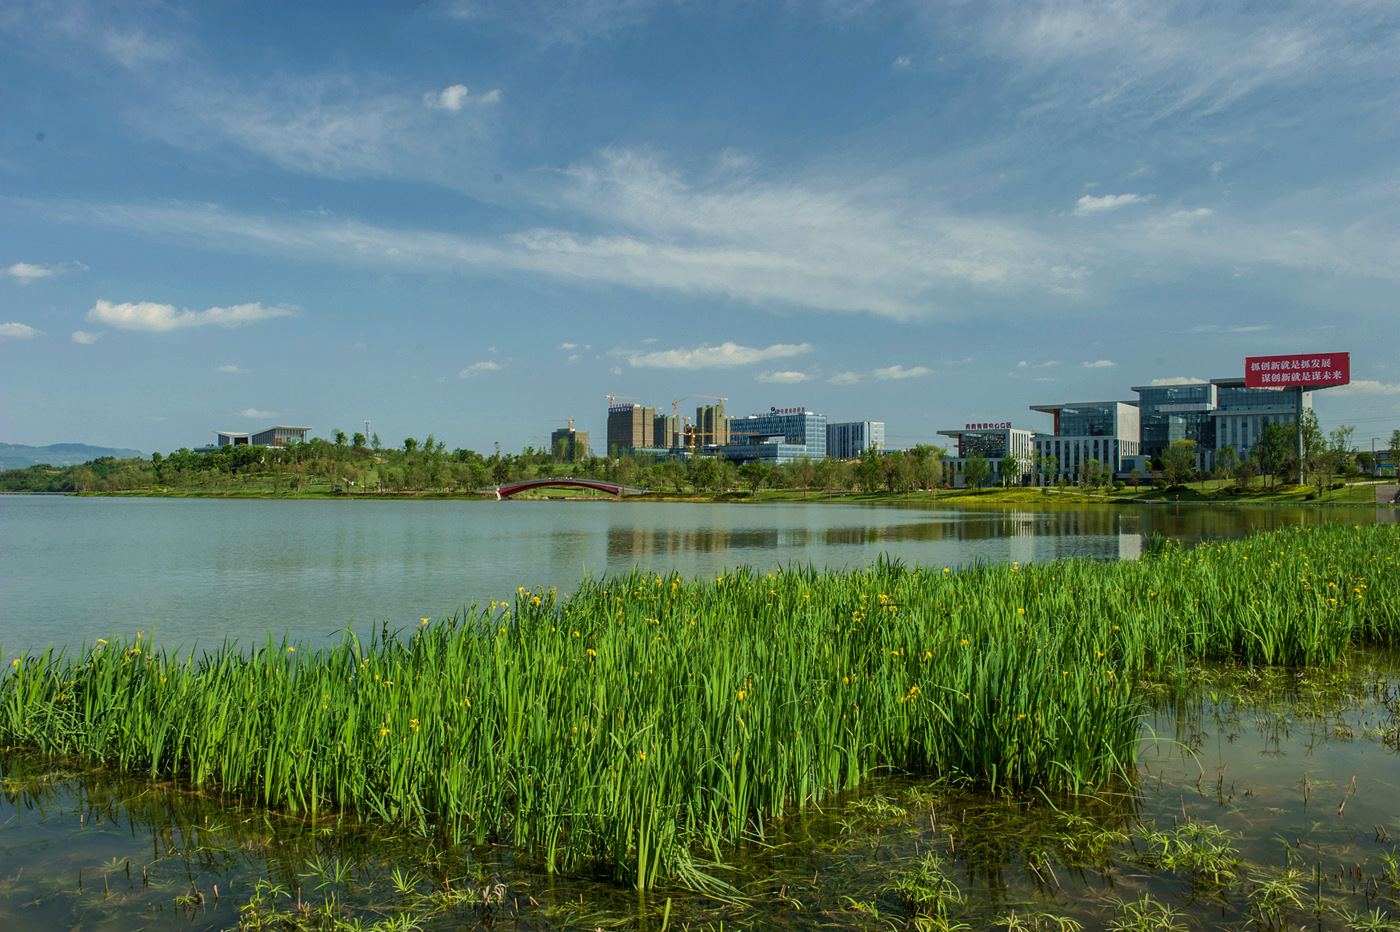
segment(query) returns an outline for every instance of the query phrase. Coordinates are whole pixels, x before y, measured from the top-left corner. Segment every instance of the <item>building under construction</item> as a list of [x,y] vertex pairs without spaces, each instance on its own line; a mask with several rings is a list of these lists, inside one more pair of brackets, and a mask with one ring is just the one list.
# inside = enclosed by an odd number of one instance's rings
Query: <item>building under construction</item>
[[656,408],[625,403],[611,405],[608,410],[607,425],[607,455],[621,455],[631,450],[654,447],[657,412]]
[[590,456],[589,435],[587,431],[577,431],[570,428],[560,428],[553,431],[550,439],[551,451],[555,457],[566,462],[575,462]]
[[694,426],[695,444],[696,448],[727,445],[730,441],[729,418],[725,417],[724,404],[697,406]]

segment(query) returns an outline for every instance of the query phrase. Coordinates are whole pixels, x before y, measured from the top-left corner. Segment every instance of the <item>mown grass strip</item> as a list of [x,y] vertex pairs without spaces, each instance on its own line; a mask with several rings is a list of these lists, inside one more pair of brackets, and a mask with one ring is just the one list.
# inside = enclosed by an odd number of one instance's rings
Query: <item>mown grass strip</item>
[[1352,644],[1400,642],[1400,528],[1382,525],[1279,531],[1128,562],[910,569],[888,562],[850,573],[732,571],[712,580],[638,574],[583,583],[567,601],[538,590],[365,645],[349,634],[338,647],[314,651],[270,640],[252,652],[232,646],[196,657],[176,658],[136,638],[66,654],[51,649],[18,657],[0,677],[0,744],[98,760],[157,778],[176,777],[274,807],[300,811],[334,808],[462,838],[501,840],[538,853],[551,871],[575,871],[605,865],[620,879],[646,887],[665,877],[704,883],[696,856],[762,833],[769,819],[888,771],[978,782],[994,790],[1091,788],[1131,770],[1140,724],[1137,678],[1183,676],[1187,665],[1210,660],[1259,665],[1337,665]]

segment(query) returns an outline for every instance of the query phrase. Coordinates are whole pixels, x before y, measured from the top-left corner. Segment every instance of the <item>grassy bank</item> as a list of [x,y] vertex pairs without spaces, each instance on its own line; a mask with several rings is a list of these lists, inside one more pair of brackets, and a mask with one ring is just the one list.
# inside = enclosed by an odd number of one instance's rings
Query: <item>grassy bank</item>
[[0,744],[91,759],[297,811],[340,809],[455,836],[506,840],[560,871],[602,868],[641,887],[665,876],[704,884],[703,863],[789,810],[859,784],[878,771],[971,781],[996,790],[1093,788],[1131,770],[1139,725],[1138,678],[1173,679],[1198,660],[1223,660],[1255,665],[1336,665],[1352,644],[1400,642],[1400,528],[1379,525],[1276,532],[1118,564],[1075,562],[953,571],[884,565],[853,573],[731,574],[704,580],[639,575],[583,583],[567,601],[534,591],[404,634],[315,652],[277,643],[177,660],[136,637],[67,656],[52,650],[17,658],[0,677]]

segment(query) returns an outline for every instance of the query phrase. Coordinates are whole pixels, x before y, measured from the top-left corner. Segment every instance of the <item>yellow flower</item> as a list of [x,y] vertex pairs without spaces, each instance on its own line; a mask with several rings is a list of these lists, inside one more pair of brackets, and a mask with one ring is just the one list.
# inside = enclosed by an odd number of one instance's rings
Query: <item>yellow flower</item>
[[425,625],[429,623],[431,619],[426,617],[422,618],[421,619],[421,624]]
[[740,690],[737,694],[737,700],[743,701],[746,697],[746,691]]
[[288,653],[295,652],[296,648],[294,647],[288,647],[287,650]]
[[386,726],[385,728],[381,728],[380,733],[381,737],[385,735],[390,731]]
[[1024,615],[1025,613],[1025,609],[1023,608],[1018,608],[1018,615]]
[[596,652],[593,648],[586,649],[586,654],[589,656],[596,656]]
[[641,762],[645,762],[646,758],[646,756],[644,752],[639,752],[639,757]]

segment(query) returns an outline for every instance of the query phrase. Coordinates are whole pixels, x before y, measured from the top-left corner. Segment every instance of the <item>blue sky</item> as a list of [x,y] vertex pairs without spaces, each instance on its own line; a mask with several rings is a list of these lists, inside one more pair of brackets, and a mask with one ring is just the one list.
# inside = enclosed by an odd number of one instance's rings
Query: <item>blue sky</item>
[[353,432],[368,418],[386,444],[432,433],[452,447],[544,445],[557,417],[602,434],[607,392],[682,411],[721,395],[733,415],[802,404],[835,420],[885,420],[891,447],[938,440],[936,430],[984,420],[1048,429],[1029,404],[1131,398],[1135,384],[1241,375],[1246,354],[1350,351],[1353,385],[1315,394],[1324,427],[1353,423],[1359,447],[1400,427],[1400,7],[1392,2],[1267,3],[717,2],[462,0],[418,5],[17,2],[0,12],[0,441],[35,444],[73,441],[165,451],[212,441],[214,431],[287,424]]

